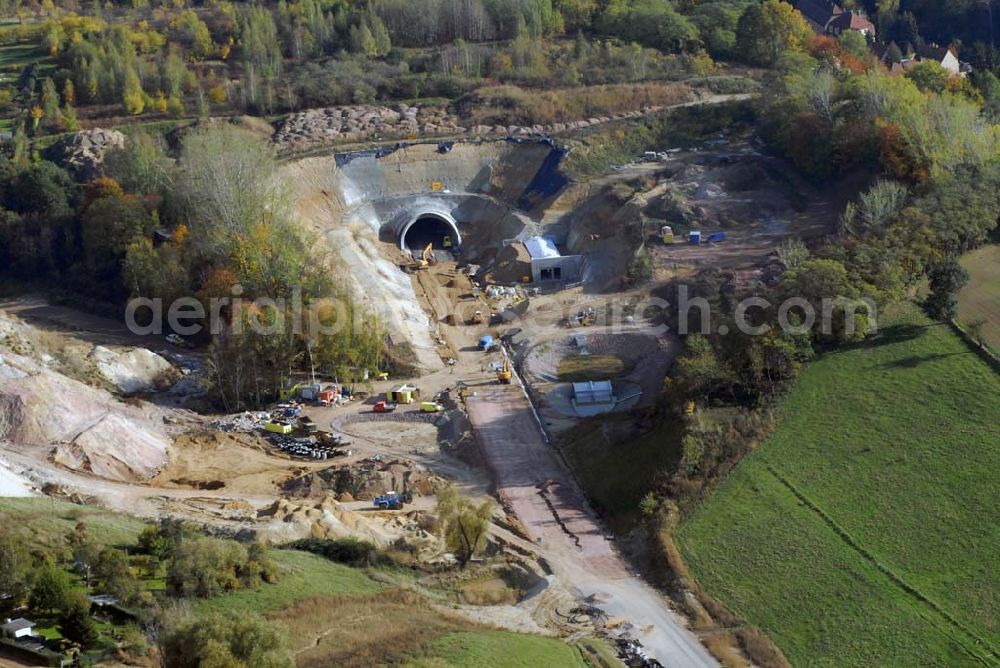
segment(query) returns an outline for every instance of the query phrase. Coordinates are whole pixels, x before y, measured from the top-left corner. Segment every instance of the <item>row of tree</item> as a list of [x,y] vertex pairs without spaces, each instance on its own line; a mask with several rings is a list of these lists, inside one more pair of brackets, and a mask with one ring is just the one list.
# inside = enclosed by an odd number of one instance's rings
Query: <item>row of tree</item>
[[[462,90],[433,90],[434,82],[420,83],[442,69],[445,75],[455,74],[447,45],[483,44],[485,48],[475,52],[478,65],[462,67],[462,78],[527,76],[550,81],[563,67],[550,61],[543,37],[588,34],[672,53],[707,49],[714,57],[742,57],[737,32],[744,8],[757,6],[748,0],[718,0],[703,3],[639,0],[619,0],[603,5],[585,0],[422,0],[418,2],[334,3],[301,0],[247,6],[224,1],[195,9],[147,8],[119,9],[112,20],[98,7],[85,17],[70,13],[51,20],[30,35],[55,59],[56,67],[44,78],[30,67],[15,87],[4,94],[21,104],[24,132],[75,130],[77,105],[102,106],[101,115],[111,110],[132,115],[154,113],[180,116],[192,109],[204,114],[214,105],[232,105],[242,110],[269,114],[310,104],[309,95],[292,88],[292,80],[306,88],[317,64],[342,81],[351,81],[352,62],[370,63],[387,58],[393,64],[403,64],[388,86],[376,87],[380,97],[412,98],[427,95],[457,96]],[[350,87],[334,96],[337,102],[373,101]],[[397,47],[441,50],[439,58]],[[599,82],[612,81],[598,72],[592,78]],[[345,76],[337,76],[342,63]],[[634,78],[653,76],[651,71]]]

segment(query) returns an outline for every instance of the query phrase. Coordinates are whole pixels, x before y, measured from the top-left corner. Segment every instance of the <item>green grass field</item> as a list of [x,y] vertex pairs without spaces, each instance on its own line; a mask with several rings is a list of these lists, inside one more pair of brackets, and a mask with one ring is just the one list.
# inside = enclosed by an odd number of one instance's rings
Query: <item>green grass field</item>
[[982,338],[995,351],[1000,352],[1000,245],[990,245],[969,253],[962,257],[961,263],[970,274],[970,281],[959,294],[959,321],[966,327],[975,322],[982,321]]
[[0,527],[20,527],[27,531],[34,543],[46,547],[65,546],[65,539],[81,521],[86,524],[88,536],[98,544],[113,545],[131,544],[145,525],[144,521],[137,518],[100,509],[44,498],[18,498],[0,497]]
[[741,463],[682,527],[675,538],[699,584],[751,623],[765,630],[796,666],[953,666],[998,665],[1000,640],[1000,484],[1000,378],[945,325],[933,324],[913,307],[884,327],[878,339],[862,347],[827,355],[808,367],[783,404],[779,426],[767,443]]
[[589,665],[578,649],[550,638],[525,635],[502,631],[486,631],[482,632],[455,632],[442,635],[430,643],[428,649],[433,658],[415,660],[407,664],[413,668],[436,668],[444,665],[455,668],[479,668],[486,666],[501,668],[533,668],[537,666],[548,666],[562,668],[585,667]]
[[277,583],[250,590],[242,590],[198,602],[195,607],[198,612],[241,610],[252,610],[261,614],[283,609],[302,599],[318,596],[359,596],[377,593],[384,590],[386,586],[370,578],[366,571],[329,561],[322,557],[308,553],[288,550],[272,550],[271,555],[278,564],[281,576]]

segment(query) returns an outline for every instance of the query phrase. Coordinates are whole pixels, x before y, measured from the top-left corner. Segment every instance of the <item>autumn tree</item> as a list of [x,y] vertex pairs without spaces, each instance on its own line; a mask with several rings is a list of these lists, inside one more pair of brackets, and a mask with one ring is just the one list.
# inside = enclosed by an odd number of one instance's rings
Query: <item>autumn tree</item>
[[122,101],[126,113],[133,115],[137,115],[142,113],[145,107],[145,97],[138,74],[134,67],[126,67],[125,74]]

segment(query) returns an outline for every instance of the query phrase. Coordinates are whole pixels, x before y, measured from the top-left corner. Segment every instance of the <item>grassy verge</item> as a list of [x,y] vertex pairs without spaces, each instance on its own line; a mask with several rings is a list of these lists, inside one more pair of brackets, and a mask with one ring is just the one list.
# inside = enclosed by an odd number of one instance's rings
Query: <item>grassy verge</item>
[[990,245],[969,253],[962,257],[961,264],[970,274],[971,280],[961,291],[959,297],[959,321],[966,328],[978,322],[982,322],[980,334],[983,340],[995,352],[1000,353],[1000,245]]
[[539,636],[531,636],[501,631],[476,632],[455,632],[442,635],[428,644],[428,651],[434,658],[412,661],[410,665],[423,667],[440,666],[442,660],[446,665],[458,668],[478,668],[482,666],[495,666],[499,668],[531,668],[535,666],[584,667],[589,666],[578,649],[552,639]]
[[252,610],[261,614],[283,609],[301,600],[317,596],[359,596],[377,593],[386,589],[385,585],[370,578],[367,571],[335,563],[313,554],[288,550],[272,550],[271,555],[279,565],[280,577],[277,583],[256,589],[242,590],[198,602],[195,607],[200,614],[215,611]]
[[992,565],[1000,546],[997,527],[1000,490],[994,482],[1000,470],[1000,430],[995,417],[1000,398],[1000,378],[946,326],[932,323],[915,309],[908,309],[870,345],[824,357],[806,369],[783,406],[779,427],[766,445],[743,461],[677,533],[677,542],[699,584],[751,623],[765,629],[795,665],[850,666],[891,665],[994,665],[1000,638],[1000,579]]
[[619,422],[628,418],[611,416],[602,420],[602,428],[595,428],[592,423],[586,423],[568,432],[559,442],[559,448],[592,501],[606,515],[614,528],[626,527],[637,515],[639,503],[643,495],[652,488],[657,472],[674,467],[679,457],[680,441],[683,431],[679,424],[670,422],[642,435],[622,438],[616,431]]
[[38,547],[51,548],[65,548],[66,536],[71,533],[79,522],[85,522],[88,535],[95,543],[106,545],[116,545],[131,544],[145,525],[144,521],[137,518],[100,509],[44,498],[0,498],[0,525],[14,527],[21,527],[30,531],[33,543]]

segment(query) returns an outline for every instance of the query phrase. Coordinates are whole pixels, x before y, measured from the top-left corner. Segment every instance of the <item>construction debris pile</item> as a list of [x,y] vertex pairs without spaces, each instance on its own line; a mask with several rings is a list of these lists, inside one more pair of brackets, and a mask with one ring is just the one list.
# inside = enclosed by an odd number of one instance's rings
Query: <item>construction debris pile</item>
[[626,666],[641,668],[662,668],[662,664],[658,660],[648,657],[641,643],[637,640],[626,636],[615,639],[618,656]]
[[410,461],[396,459],[387,461],[377,456],[355,464],[336,466],[317,471],[313,471],[287,481],[282,486],[282,491],[289,496],[303,498],[330,495],[343,501],[370,500],[391,491],[408,493],[414,496],[426,496],[434,494],[435,488],[445,481]]
[[449,136],[465,134],[524,137],[562,132],[585,128],[616,120],[635,118],[662,111],[664,106],[648,106],[641,109],[604,116],[564,122],[528,126],[514,125],[483,125],[463,126],[461,119],[449,112],[446,107],[424,106],[410,106],[402,103],[392,108],[369,105],[312,109],[293,114],[280,123],[272,139],[281,152],[301,151],[337,143],[358,142],[370,139],[404,139],[416,136]]
[[264,425],[270,418],[270,414],[265,411],[245,411],[245,412],[224,416],[216,419],[208,423],[208,428],[214,430],[230,433],[248,433],[262,429]]
[[360,141],[377,136],[387,138],[405,138],[413,134],[429,135],[465,133],[466,129],[460,125],[457,117],[448,113],[446,108],[429,106],[421,107],[400,104],[393,108],[368,105],[312,109],[291,115],[279,125],[273,139],[281,150],[295,150],[337,142]]

